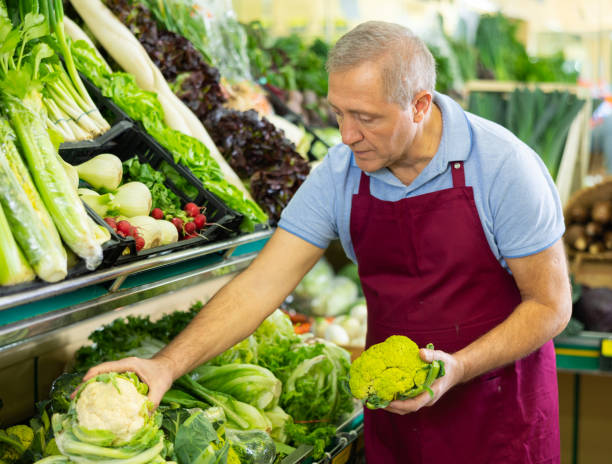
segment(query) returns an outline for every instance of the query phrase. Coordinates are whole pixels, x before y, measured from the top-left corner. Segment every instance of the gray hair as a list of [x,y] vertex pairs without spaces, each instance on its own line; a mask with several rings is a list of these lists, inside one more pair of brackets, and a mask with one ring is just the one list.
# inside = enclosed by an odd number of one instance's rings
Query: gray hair
[[383,89],[389,101],[396,103],[405,108],[417,93],[423,90],[433,92],[435,88],[436,74],[434,58],[423,41],[409,29],[397,24],[380,21],[369,21],[359,25],[341,37],[329,53],[326,65],[326,69],[328,73],[347,70],[355,67],[365,62],[382,62]]

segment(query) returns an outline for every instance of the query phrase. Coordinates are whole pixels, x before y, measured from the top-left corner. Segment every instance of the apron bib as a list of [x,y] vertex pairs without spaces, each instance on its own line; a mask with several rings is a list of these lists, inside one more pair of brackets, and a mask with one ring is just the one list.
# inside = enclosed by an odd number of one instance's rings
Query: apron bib
[[[433,342],[435,348],[451,353],[459,350],[503,321],[522,300],[512,277],[495,258],[485,237],[475,204],[472,188],[465,185],[463,162],[451,162],[453,188],[391,202],[377,199],[370,194],[370,178],[362,172],[358,194],[353,195],[350,230],[368,310],[367,346],[381,342],[391,335],[407,335],[421,347]],[[364,416],[367,464],[400,464],[560,463],[560,449],[557,382],[554,347],[550,341],[534,353],[508,366],[489,372],[450,390],[433,406],[402,416],[382,410],[364,410]]]

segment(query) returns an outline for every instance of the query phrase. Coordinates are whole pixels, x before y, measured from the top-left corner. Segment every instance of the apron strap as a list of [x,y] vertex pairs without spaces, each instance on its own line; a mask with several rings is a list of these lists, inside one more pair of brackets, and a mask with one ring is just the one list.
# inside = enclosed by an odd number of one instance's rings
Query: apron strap
[[370,193],[370,177],[367,175],[362,170],[359,186],[359,192],[358,190],[359,195],[369,195]]
[[465,187],[465,180],[464,165],[463,161],[453,161],[449,163],[451,168],[452,177],[453,183],[453,187],[457,188],[458,187]]

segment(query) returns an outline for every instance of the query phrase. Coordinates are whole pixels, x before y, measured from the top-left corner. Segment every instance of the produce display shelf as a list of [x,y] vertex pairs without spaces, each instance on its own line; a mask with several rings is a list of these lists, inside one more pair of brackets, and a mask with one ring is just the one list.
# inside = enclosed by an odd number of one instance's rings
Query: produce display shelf
[[581,373],[597,375],[612,375],[612,370],[602,362],[601,349],[602,340],[612,338],[612,334],[610,333],[587,331],[582,331],[580,334],[572,336],[562,336],[556,337],[554,341],[558,371],[574,373]]
[[0,297],[0,353],[37,336],[112,310],[119,307],[192,285],[203,280],[243,269],[251,262],[273,233],[273,229],[269,228],[215,243],[151,257],[147,259],[116,266],[69,280],[52,284],[34,291]]

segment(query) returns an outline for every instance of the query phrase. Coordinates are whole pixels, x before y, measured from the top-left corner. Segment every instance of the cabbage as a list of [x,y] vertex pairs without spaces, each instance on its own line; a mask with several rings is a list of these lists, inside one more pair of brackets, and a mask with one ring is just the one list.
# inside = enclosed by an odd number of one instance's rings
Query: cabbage
[[340,315],[346,312],[352,305],[358,297],[359,290],[357,284],[347,277],[341,276],[336,276],[331,282],[328,288],[318,295],[312,301],[311,311],[314,315],[327,317]]
[[294,295],[299,298],[310,299],[322,293],[328,289],[334,277],[334,272],[330,264],[322,257],[303,278],[294,291]]

